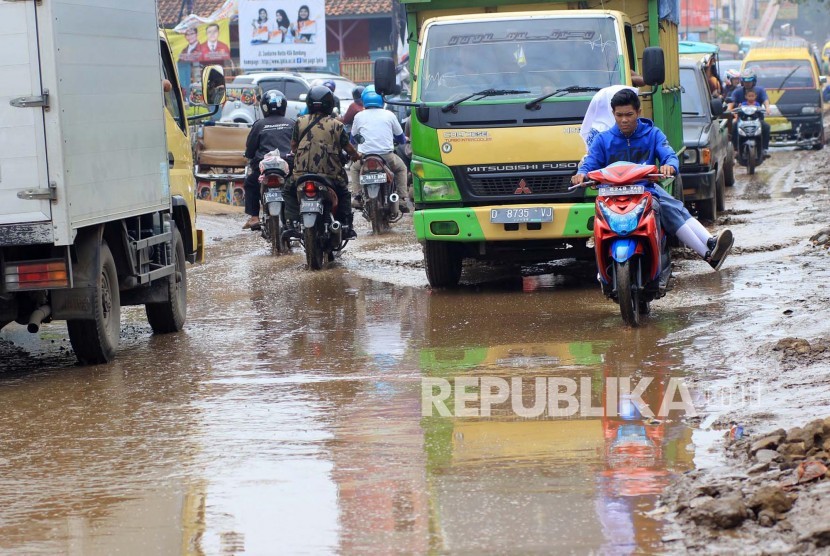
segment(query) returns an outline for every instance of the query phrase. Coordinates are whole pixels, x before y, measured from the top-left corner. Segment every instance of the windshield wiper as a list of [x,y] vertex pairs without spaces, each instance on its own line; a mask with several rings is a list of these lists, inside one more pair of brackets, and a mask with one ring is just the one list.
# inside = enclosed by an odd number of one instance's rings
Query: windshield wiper
[[569,86],[569,87],[562,88],[534,99],[525,104],[525,109],[536,109],[542,101],[554,96],[564,93],[589,92],[602,90],[598,87]]
[[448,112],[452,110],[460,104],[475,97],[485,98],[486,97],[528,93],[530,91],[524,90],[512,90],[490,89],[485,89],[453,101],[442,107],[442,112]]
[[783,88],[783,85],[788,81],[790,77],[792,77],[794,73],[800,69],[801,69],[800,66],[797,66],[786,76],[777,89],[779,89]]

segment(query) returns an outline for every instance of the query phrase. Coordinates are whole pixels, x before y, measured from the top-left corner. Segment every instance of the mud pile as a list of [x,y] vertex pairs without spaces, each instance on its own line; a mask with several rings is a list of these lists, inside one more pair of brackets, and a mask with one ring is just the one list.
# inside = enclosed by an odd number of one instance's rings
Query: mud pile
[[[661,501],[661,509],[679,531],[665,538],[667,550],[711,554],[735,552],[745,554],[830,553],[830,472],[830,416],[789,430],[779,429],[770,433],[733,440],[726,449],[730,470],[714,473],[710,470],[695,470],[681,477],[666,490]],[[722,534],[727,529],[731,530],[729,535]]]

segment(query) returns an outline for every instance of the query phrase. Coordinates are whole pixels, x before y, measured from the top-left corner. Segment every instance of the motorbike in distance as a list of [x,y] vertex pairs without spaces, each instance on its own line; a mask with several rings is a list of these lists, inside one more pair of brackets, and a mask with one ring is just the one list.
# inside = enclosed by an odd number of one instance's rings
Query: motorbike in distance
[[402,213],[396,210],[399,200],[394,181],[394,174],[380,155],[368,154],[361,157],[361,165],[359,173],[359,182],[362,190],[363,204],[362,212],[365,219],[370,222],[374,234],[381,234],[388,231],[392,223],[399,221],[402,217]]
[[345,232],[346,224],[339,221],[333,216],[337,213],[338,203],[338,198],[335,190],[327,178],[317,174],[305,174],[297,177],[297,194],[299,202],[300,224],[302,235],[300,241],[305,249],[308,267],[312,270],[318,270],[322,269],[324,262],[332,262],[349,241]]
[[263,238],[269,241],[272,249],[272,254],[283,254],[290,251],[290,237],[297,223],[288,223],[285,216],[285,204],[283,188],[290,171],[290,164],[281,158],[278,151],[273,151],[266,155],[260,163],[261,205],[261,231]]
[[746,167],[749,175],[754,174],[756,167],[764,161],[763,146],[763,116],[765,112],[763,106],[739,105],[732,110],[733,114],[737,115],[737,125],[733,126],[737,137],[736,158],[739,164]]
[[595,204],[595,215],[593,228],[595,256],[598,269],[598,277],[603,293],[618,304],[624,324],[634,327],[640,326],[641,317],[650,313],[650,303],[666,294],[671,276],[671,259],[667,236],[660,224],[658,213],[659,205],[657,199],[644,184],[666,178],[655,165],[651,165],[617,162],[605,168],[589,172],[586,181],[571,188],[590,187],[598,189]]

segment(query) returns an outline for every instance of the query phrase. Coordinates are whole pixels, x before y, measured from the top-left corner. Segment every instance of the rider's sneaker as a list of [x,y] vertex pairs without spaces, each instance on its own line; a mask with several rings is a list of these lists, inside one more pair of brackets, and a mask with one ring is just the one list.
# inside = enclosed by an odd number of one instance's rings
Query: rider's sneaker
[[398,210],[402,213],[410,213],[408,205],[405,203],[399,203],[398,208]]
[[362,210],[364,207],[364,202],[363,198],[361,194],[356,194],[352,199],[351,204],[352,208],[359,210]]
[[357,234],[355,230],[351,228],[350,228],[346,231],[345,235],[345,239],[348,240],[352,240],[357,238]]
[[704,258],[710,265],[716,271],[720,269],[723,263],[729,254],[734,243],[734,238],[732,232],[728,228],[723,230],[716,236],[711,237],[707,242],[707,246],[709,250]]
[[762,154],[763,158],[770,158],[771,156],[771,155],[767,149],[763,149]]

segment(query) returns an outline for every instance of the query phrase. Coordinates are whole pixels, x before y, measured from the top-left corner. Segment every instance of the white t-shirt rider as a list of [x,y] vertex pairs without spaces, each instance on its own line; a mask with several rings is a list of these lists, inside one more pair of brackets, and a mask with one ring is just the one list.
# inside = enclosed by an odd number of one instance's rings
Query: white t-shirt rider
[[355,115],[351,130],[352,138],[360,134],[363,138],[363,142],[356,145],[359,154],[386,154],[394,151],[394,143],[395,139],[402,143],[405,139],[402,128],[395,114],[390,111],[379,108],[367,108]]

